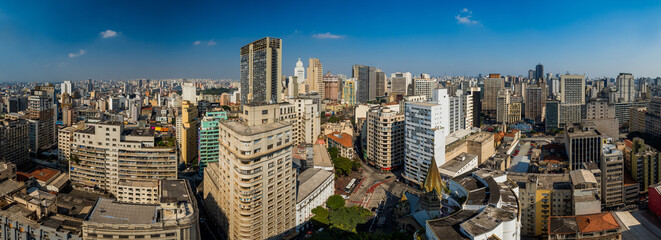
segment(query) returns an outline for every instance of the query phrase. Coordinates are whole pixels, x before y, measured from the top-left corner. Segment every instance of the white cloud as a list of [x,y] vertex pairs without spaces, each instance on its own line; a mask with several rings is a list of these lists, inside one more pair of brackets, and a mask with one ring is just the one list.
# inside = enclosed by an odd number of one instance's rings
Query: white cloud
[[325,33],[319,33],[315,34],[312,36],[313,38],[322,39],[340,39],[345,37],[344,35],[340,35],[332,34],[329,32]]
[[460,12],[455,18],[456,19],[458,24],[462,24],[469,25],[479,24],[479,21],[475,20],[472,19],[472,11],[468,10],[467,8],[463,8]]
[[197,40],[193,42],[193,45],[196,46],[200,45],[213,46],[217,44],[214,40],[210,40],[206,41]]
[[100,33],[101,37],[104,38],[110,38],[119,36],[119,33],[115,31],[109,29],[101,32]]
[[79,53],[69,53],[68,56],[69,58],[73,58],[81,56],[85,54],[86,52],[85,50],[81,49],[77,52]]

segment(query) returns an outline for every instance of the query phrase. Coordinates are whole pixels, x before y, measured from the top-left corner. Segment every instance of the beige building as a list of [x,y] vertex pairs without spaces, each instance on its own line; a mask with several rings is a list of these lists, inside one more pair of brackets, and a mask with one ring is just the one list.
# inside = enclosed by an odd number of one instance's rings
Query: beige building
[[323,76],[323,68],[321,63],[319,59],[315,58],[309,58],[309,64],[307,68],[307,77],[306,82],[309,87],[308,91],[312,91],[323,94],[324,89]]
[[647,108],[645,107],[635,107],[628,110],[630,111],[629,116],[629,131],[632,132],[636,132],[645,133],[646,129],[645,124],[645,116],[647,112]]
[[281,122],[267,123],[251,126],[237,122],[221,122],[219,126],[220,130],[220,157],[221,161],[209,164],[204,173],[204,197],[205,205],[209,214],[230,240],[241,239],[258,239],[281,238],[290,233],[296,224],[296,173],[292,166],[292,127]]
[[162,179],[177,179],[177,161],[176,148],[155,146],[153,129],[125,129],[124,125],[116,123],[99,123],[89,125],[83,129],[74,132],[70,150],[72,158],[69,169],[70,179],[74,186],[91,189],[95,188],[105,190],[116,196],[129,196],[128,199],[119,199],[117,200],[130,202],[135,201],[141,202],[149,200],[150,196],[130,192],[130,187],[143,184],[150,181],[156,181]]
[[624,199],[623,193],[624,175],[624,164],[623,153],[617,149],[615,145],[605,144],[602,150],[600,167],[601,165],[601,195],[602,203],[607,207],[615,206],[623,203]]
[[481,132],[470,136],[466,138],[467,143],[467,147],[468,153],[478,155],[478,165],[481,164],[495,154],[495,148],[494,141],[495,137],[494,134],[487,132]]
[[496,118],[497,122],[505,124],[510,124],[515,123],[521,120],[522,102],[521,97],[517,96],[511,96],[511,92],[506,89],[501,89],[498,94],[496,110]]
[[321,123],[319,105],[314,103],[314,99],[302,98],[288,99],[288,102],[294,106],[295,114],[295,121],[292,126],[294,131],[293,135],[294,145],[303,144],[314,144],[321,133],[320,122]]
[[74,131],[84,128],[84,124],[78,124],[80,125],[75,125],[59,129],[58,134],[58,164],[62,166],[68,166],[69,158],[71,155],[71,142],[73,141]]
[[526,118],[534,121],[540,123],[544,121],[544,112],[546,96],[544,89],[541,87],[536,86],[534,87],[529,87],[525,89],[525,94],[523,95],[525,100],[525,109],[524,113]]
[[484,79],[484,97],[482,101],[482,111],[493,114],[496,113],[497,108],[496,104],[498,99],[499,91],[505,87],[503,78],[501,78],[500,74],[489,74],[489,77]]
[[377,167],[382,170],[389,171],[402,166],[404,158],[405,122],[405,117],[403,113],[399,113],[388,108],[380,107],[372,107],[367,114],[367,144],[366,148],[367,158],[367,162]]
[[181,132],[181,143],[180,147],[181,153],[181,161],[189,164],[198,160],[198,124],[199,126],[198,117],[198,111],[196,106],[192,103],[188,101],[183,101],[182,106],[182,112],[180,129],[176,130]]
[[82,225],[82,238],[91,240],[120,239],[159,239],[198,240],[201,236],[198,222],[199,214],[195,196],[186,180],[163,180],[157,182],[159,191],[155,193],[157,202],[148,205],[142,204],[121,203],[108,198],[99,198],[93,208],[91,212]]

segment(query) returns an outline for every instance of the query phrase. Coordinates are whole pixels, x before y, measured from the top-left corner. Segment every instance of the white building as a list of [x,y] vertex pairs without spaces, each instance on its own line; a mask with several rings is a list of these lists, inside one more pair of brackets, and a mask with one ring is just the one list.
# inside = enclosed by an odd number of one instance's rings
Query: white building
[[434,93],[434,101],[430,102],[410,102],[405,104],[405,172],[404,177],[410,181],[419,184],[423,182],[433,158],[438,166],[433,167],[439,167],[445,163],[445,138],[448,134],[449,129],[449,100],[447,94],[447,89],[437,89]]
[[300,144],[303,143],[310,144],[314,144],[320,134],[320,109],[318,109],[318,104],[314,103],[314,99],[304,98],[293,98],[288,100],[288,102],[293,105],[296,113],[297,123],[292,126],[294,131],[294,143]]
[[184,82],[182,88],[182,100],[191,102],[192,104],[197,105],[197,96],[195,83],[191,82]]
[[304,66],[302,62],[299,58],[296,64],[296,66],[294,70],[294,76],[296,76],[299,85],[303,85],[305,82],[305,70]]
[[311,210],[319,206],[324,206],[329,197],[334,194],[334,174],[330,171],[324,170],[320,168],[309,168],[298,175],[298,180],[296,210],[296,223],[297,229],[301,228],[312,216]]
[[72,81],[64,81],[61,85],[61,93],[66,93],[71,96],[73,91],[73,86],[71,82]]
[[433,90],[436,84],[436,80],[426,79],[415,79],[414,82],[414,95],[423,95],[427,97],[427,99],[431,99]]
[[630,73],[621,73],[617,76],[616,80],[617,94],[618,98],[616,102],[630,102],[635,101],[635,96],[636,94],[633,75]]
[[450,112],[449,120],[449,132],[450,134],[460,130],[467,129],[472,127],[473,115],[473,107],[472,94],[464,95],[462,90],[457,90],[456,96],[449,96],[449,114]]

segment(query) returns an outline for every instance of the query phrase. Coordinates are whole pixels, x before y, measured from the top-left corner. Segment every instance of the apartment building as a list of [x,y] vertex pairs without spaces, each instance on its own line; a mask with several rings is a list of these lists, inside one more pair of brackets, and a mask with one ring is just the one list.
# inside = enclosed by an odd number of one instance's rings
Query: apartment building
[[204,172],[204,198],[206,208],[215,223],[223,229],[229,239],[258,239],[281,238],[289,233],[296,225],[296,173],[292,165],[292,126],[281,122],[267,123],[252,126],[238,122],[221,122],[219,126],[220,144],[220,162],[209,164]]
[[601,155],[601,164],[600,162],[602,180],[601,181],[601,194],[602,202],[605,207],[613,207],[622,204],[624,200],[623,192],[624,174],[624,164],[623,153],[617,149],[615,145],[609,144],[604,144]]
[[294,133],[294,145],[303,144],[312,144],[316,141],[320,134],[320,121],[321,123],[319,105],[315,103],[313,99],[303,98],[293,98],[287,100],[294,107],[295,115],[295,122],[293,127]]
[[405,119],[404,114],[399,113],[388,108],[380,107],[372,107],[367,114],[367,162],[384,171],[389,171],[403,166],[404,152],[404,141]]
[[0,161],[7,161],[19,166],[29,161],[29,136],[28,138],[29,128],[28,121],[21,119],[12,120],[8,119],[0,120]]
[[70,180],[75,187],[106,190],[116,196],[127,196],[117,199],[125,202],[139,201],[137,202],[148,201],[154,197],[153,193],[147,193],[138,191],[134,192],[130,189],[137,190],[151,189],[142,185],[163,179],[177,179],[177,156],[175,147],[169,147],[155,146],[153,129],[125,129],[122,123],[98,123],[89,125],[83,129],[74,131],[70,149],[72,158],[69,165]]
[[205,115],[201,121],[199,131],[199,147],[198,145],[199,167],[201,173],[209,163],[218,161],[219,147],[219,126],[220,121],[227,120],[227,113],[223,111],[217,111],[213,112],[206,112]]

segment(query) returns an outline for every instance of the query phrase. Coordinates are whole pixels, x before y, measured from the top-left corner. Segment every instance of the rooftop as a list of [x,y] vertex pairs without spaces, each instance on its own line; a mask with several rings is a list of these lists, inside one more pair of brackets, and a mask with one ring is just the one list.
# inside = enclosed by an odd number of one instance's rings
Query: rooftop
[[304,199],[308,196],[320,186],[326,180],[333,175],[333,173],[319,168],[310,168],[298,174],[298,193],[297,200],[300,201]]
[[279,122],[271,123],[267,123],[254,126],[249,126],[243,123],[239,122],[227,121],[220,122],[220,124],[223,125],[233,131],[240,135],[245,136],[249,136],[267,132],[277,129],[285,127],[290,125]]
[[330,157],[327,150],[323,145],[316,144],[314,145],[313,146],[313,155],[314,153],[313,162],[314,166],[319,167],[333,167]]
[[188,187],[185,180],[161,180],[160,184],[161,184],[160,188],[161,193],[160,194],[160,199],[161,203],[180,202],[185,202],[189,201],[189,196]]
[[441,169],[455,173],[462,169],[464,167],[469,163],[474,160],[477,160],[477,155],[465,153],[461,153],[456,157],[448,161],[444,164],[441,167]]
[[149,224],[157,222],[157,206],[153,205],[143,205],[120,203],[116,202],[112,199],[108,198],[99,198],[95,206],[87,220],[92,222],[106,224]]
[[333,132],[333,133],[327,135],[328,138],[340,144],[346,148],[353,148],[353,145],[352,136],[346,133]]
[[571,182],[575,184],[589,183],[593,183],[596,184],[597,182],[596,178],[594,176],[590,171],[583,169],[578,169],[580,170],[575,170],[570,172],[570,174]]
[[566,234],[585,233],[606,231],[621,228],[610,212],[605,213],[573,216],[551,216],[549,226],[549,234]]

